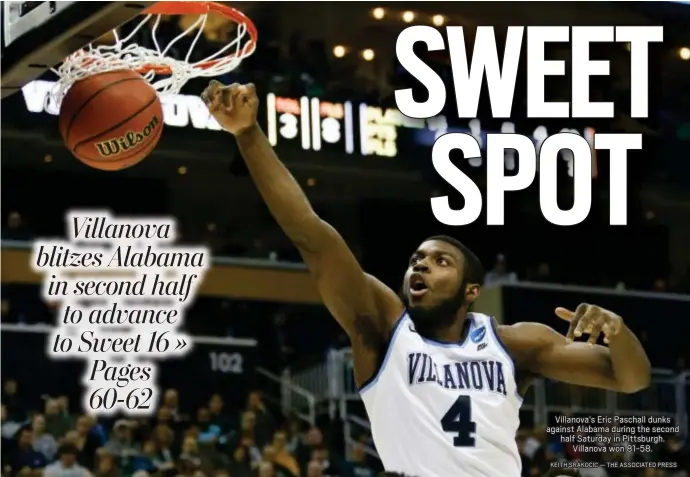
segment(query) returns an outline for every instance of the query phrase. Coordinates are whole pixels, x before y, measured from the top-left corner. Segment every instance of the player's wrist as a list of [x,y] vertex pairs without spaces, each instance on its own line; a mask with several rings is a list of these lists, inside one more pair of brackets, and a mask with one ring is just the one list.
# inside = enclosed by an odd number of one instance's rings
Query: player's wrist
[[235,137],[239,139],[239,138],[244,136],[248,136],[260,130],[260,126],[255,121],[255,123],[234,133],[232,133]]

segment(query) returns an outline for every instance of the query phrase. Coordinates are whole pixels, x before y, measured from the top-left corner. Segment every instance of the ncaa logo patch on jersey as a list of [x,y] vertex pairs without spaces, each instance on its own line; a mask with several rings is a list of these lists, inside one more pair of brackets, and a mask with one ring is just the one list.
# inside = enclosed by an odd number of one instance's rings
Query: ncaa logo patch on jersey
[[478,328],[471,332],[470,338],[473,343],[478,344],[482,342],[486,336],[486,326],[482,326]]

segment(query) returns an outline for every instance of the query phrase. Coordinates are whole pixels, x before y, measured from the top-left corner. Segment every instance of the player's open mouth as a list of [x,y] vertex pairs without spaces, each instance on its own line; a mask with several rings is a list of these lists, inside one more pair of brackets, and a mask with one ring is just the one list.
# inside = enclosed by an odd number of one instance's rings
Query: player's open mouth
[[410,295],[414,297],[418,297],[422,296],[428,292],[428,287],[420,274],[413,274],[410,278]]

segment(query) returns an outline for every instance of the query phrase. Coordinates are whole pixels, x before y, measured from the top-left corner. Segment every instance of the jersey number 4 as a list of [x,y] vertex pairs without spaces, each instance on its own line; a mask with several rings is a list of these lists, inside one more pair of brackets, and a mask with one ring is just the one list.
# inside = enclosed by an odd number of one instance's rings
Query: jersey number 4
[[457,434],[453,439],[453,445],[456,447],[471,447],[475,446],[476,423],[472,421],[471,408],[471,399],[468,395],[458,396],[457,399],[447,412],[441,419],[441,423],[443,431]]

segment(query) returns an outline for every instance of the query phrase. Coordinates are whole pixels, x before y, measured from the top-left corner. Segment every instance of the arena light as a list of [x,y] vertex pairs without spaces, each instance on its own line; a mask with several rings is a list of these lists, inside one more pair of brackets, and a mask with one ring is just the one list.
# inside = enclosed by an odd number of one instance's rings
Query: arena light
[[402,14],[402,18],[404,22],[409,23],[413,22],[416,16],[414,12],[410,11],[406,11]]
[[682,60],[689,60],[690,58],[690,48],[686,47],[681,47],[678,52],[679,56]]
[[440,27],[444,25],[445,21],[445,17],[442,15],[434,15],[432,18],[432,22],[435,26]]
[[333,48],[333,54],[336,58],[340,58],[344,57],[346,53],[346,49],[343,45],[338,45]]
[[372,15],[374,19],[380,20],[384,18],[385,14],[385,10],[381,7],[377,7],[372,10]]
[[371,61],[374,59],[375,55],[373,50],[371,49],[366,49],[362,51],[362,58],[367,61]]

